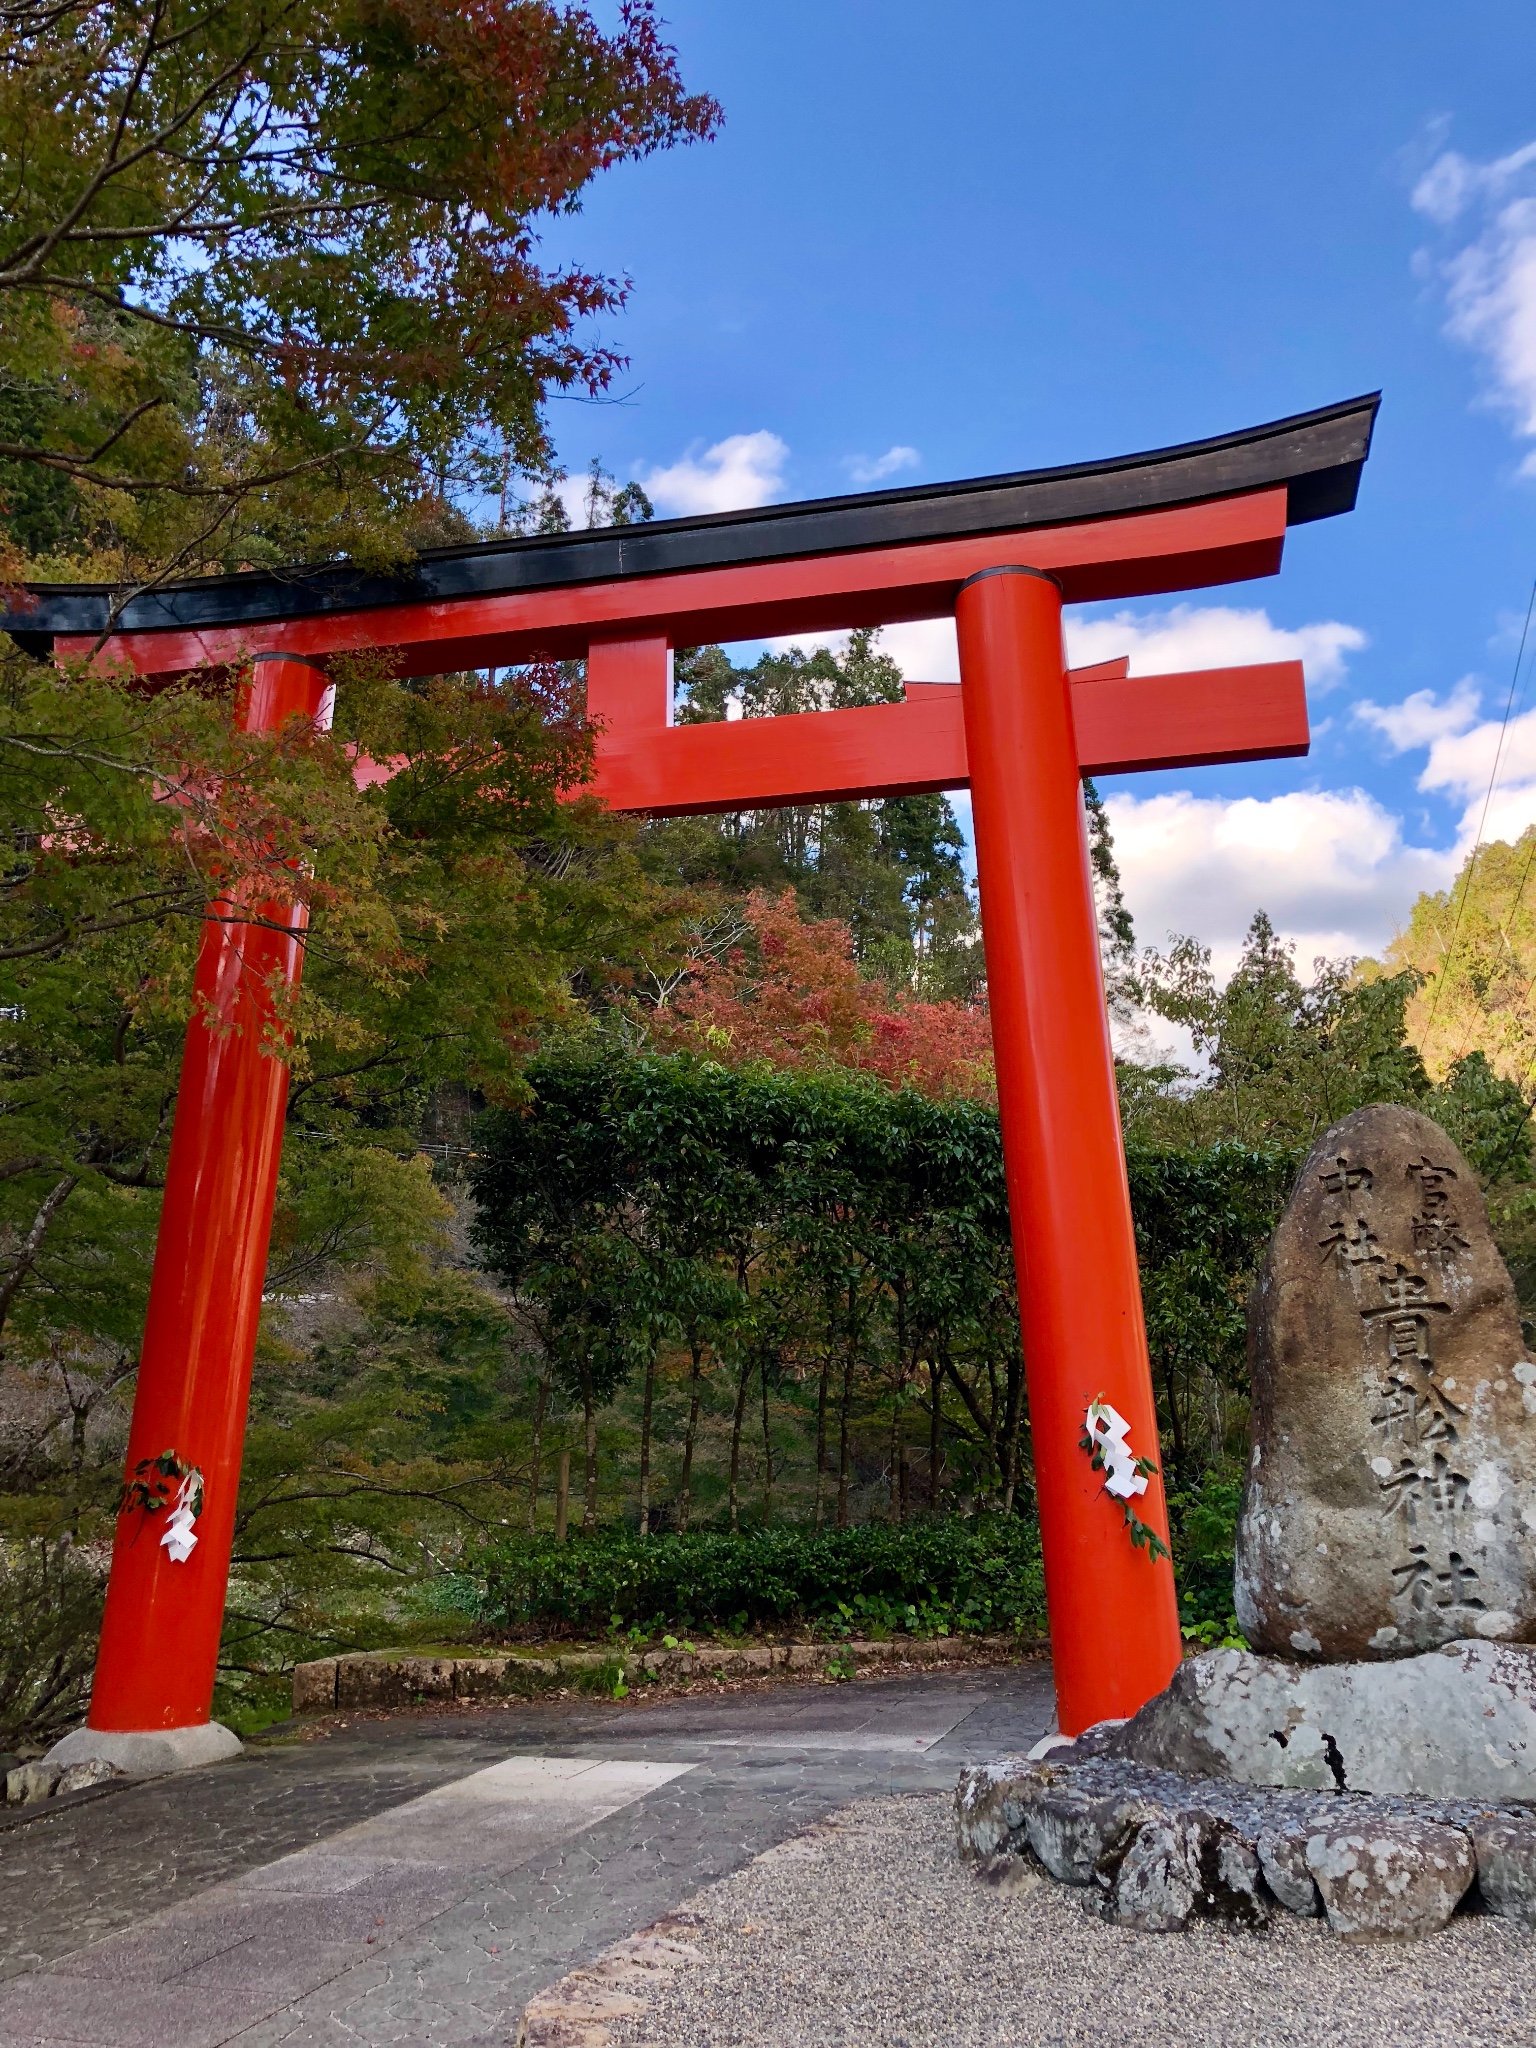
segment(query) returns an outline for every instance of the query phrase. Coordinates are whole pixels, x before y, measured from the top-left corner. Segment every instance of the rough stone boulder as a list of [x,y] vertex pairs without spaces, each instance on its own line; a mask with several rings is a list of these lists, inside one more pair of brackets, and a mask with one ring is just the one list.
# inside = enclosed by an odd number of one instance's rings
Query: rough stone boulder
[[1288,1911],[1303,1917],[1313,1917],[1322,1912],[1322,1901],[1306,1857],[1306,1832],[1278,1825],[1264,1830],[1257,1837],[1256,1850],[1263,1877],[1270,1891]]
[[1276,1230],[1252,1298],[1250,1318],[1253,1441],[1237,1547],[1236,1608],[1242,1630],[1254,1648],[1292,1659],[1331,1661],[1406,1657],[1460,1639],[1536,1641],[1536,1362],[1527,1359],[1513,1287],[1491,1236],[1485,1206],[1470,1168],[1436,1124],[1408,1109],[1376,1104],[1334,1125],[1311,1151]]
[[1476,1857],[1480,1892],[1485,1906],[1493,1913],[1536,1928],[1536,1814],[1494,1814],[1476,1817],[1469,1830]]
[[[1269,1922],[1277,1905],[1303,1917],[1325,1914],[1330,1931],[1351,1942],[1409,1941],[1438,1932],[1465,1901],[1528,1927],[1536,1923],[1536,1810],[1529,1802],[1254,1785],[1229,1778],[1185,1775],[1082,1740],[1052,1754],[1050,1762],[1008,1761],[962,1769],[955,1802],[959,1843],[981,1882],[1006,1892],[1052,1879],[1077,1887],[1086,1907],[1111,1923],[1146,1933],[1177,1932],[1197,1918],[1257,1929]],[[1473,1658],[1536,1656],[1475,1643]],[[1372,1681],[1400,1678],[1407,1666],[1361,1668]],[[1309,1685],[1337,1675],[1335,1669],[1296,1674]]]
[[1150,1816],[1146,1803],[1138,1797],[1115,1793],[1098,1798],[1069,1784],[1039,1789],[1029,1803],[1025,1825],[1028,1845],[1045,1869],[1060,1882],[1086,1887],[1118,1865],[1127,1845]]
[[994,1763],[970,1767],[960,1773],[955,1806],[957,1852],[963,1862],[983,1862],[1002,1853],[1016,1852],[1024,1843],[1028,1810],[1036,1793],[1056,1782],[1056,1774],[1049,1767],[1028,1759],[1004,1758]]
[[1141,1824],[1114,1875],[1106,1916],[1121,1924],[1145,1932],[1180,1932],[1195,1913],[1249,1927],[1262,1927],[1269,1917],[1256,1852],[1232,1827],[1214,1815],[1198,1812],[1153,1813]]
[[1465,1832],[1411,1817],[1323,1828],[1308,1838],[1305,1858],[1320,1891],[1331,1929],[1343,1939],[1356,1942],[1422,1938],[1443,1929],[1477,1873],[1474,1850]]
[[1348,1665],[1304,1666],[1234,1650],[1214,1651],[1183,1661],[1170,1684],[1113,1736],[1113,1754],[1179,1774],[1301,1790],[1371,1792],[1471,1800],[1536,1801],[1536,1648],[1472,1640],[1407,1660]]

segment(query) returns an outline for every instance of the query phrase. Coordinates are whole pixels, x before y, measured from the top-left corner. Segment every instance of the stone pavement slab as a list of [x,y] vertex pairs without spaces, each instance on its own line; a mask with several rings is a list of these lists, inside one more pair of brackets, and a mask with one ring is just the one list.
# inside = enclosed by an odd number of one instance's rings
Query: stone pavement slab
[[[864,1793],[950,1788],[960,1762],[1029,1746],[1052,1722],[1049,1669],[1038,1663],[983,1671],[598,1707],[566,1703],[361,1723],[297,1749],[253,1750],[239,1763],[130,1791],[76,1814],[63,1832],[43,1825],[0,1838],[0,1936],[13,1976],[0,1987],[0,2048],[91,2042],[98,2048],[210,2048],[228,2042],[243,2048],[461,2048],[510,2043],[521,2008],[535,1990],[825,1813]],[[26,1907],[30,1878],[57,1918],[46,1927]]]
[[31,1970],[240,1871],[253,1868],[504,1756],[517,1743],[517,1732],[492,1742],[426,1733],[417,1724],[401,1728],[398,1741],[250,1749],[244,1757],[208,1770],[141,1784],[64,1810],[40,1806],[35,1819],[0,1836],[0,1978]]
[[197,1997],[180,2009],[170,2009],[158,1998],[135,1993],[124,1987],[93,1981],[75,1981],[39,1974],[11,1980],[6,1987],[6,2011],[0,2021],[0,2039],[8,2044],[69,2044],[69,2048],[159,2048],[171,2041],[179,2048],[218,2048],[218,2044],[235,2039],[249,2012],[249,1998],[237,1992],[207,1998]]
[[[0,2032],[46,2041],[88,2021],[103,2048],[138,2039],[143,2007],[158,2011],[162,2048],[200,2048],[295,2002],[368,1960],[368,1950],[407,1936],[527,1859],[689,1771],[690,1764],[518,1756],[442,1785],[330,1838],[215,1886],[66,1959],[46,1980],[61,1984],[58,2014],[38,2013],[38,1976],[11,1979],[0,1988]],[[141,1995],[123,2002],[122,1986],[136,1986]]]
[[672,1722],[668,1730],[671,1740],[687,1739],[707,1746],[762,1751],[822,1748],[846,1755],[863,1752],[889,1754],[926,1751],[942,1740],[974,1711],[975,1701],[967,1692],[936,1686],[916,1699],[881,1686],[863,1685],[801,1693],[784,1700],[773,1717],[755,1716],[746,1725],[736,1700],[713,1701]]

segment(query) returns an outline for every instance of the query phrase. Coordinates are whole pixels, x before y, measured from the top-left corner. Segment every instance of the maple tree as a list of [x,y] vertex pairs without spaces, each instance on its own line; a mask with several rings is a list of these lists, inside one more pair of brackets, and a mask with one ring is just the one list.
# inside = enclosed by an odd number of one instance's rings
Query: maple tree
[[910,998],[860,974],[849,927],[835,919],[802,921],[794,889],[775,896],[761,890],[750,893],[742,912],[748,943],[732,945],[722,957],[704,953],[692,962],[689,980],[667,1002],[647,1014],[650,1033],[661,1048],[702,1050],[725,1064],[743,1065],[758,1061],[781,1067],[839,1066],[860,1070],[895,1086],[910,1086],[928,1094],[982,1101],[996,1100],[989,1015],[983,1005]]
[[528,0],[7,0],[0,7],[0,479],[7,575],[93,576],[129,588],[169,574],[334,557],[395,563],[423,539],[466,539],[454,493],[503,487],[508,467],[539,474],[553,462],[541,407],[549,389],[601,392],[623,360],[586,325],[624,302],[627,281],[539,260],[539,227],[576,211],[584,187],[602,168],[716,130],[719,107],[685,91],[650,0],[623,0],[615,32],[605,35],[585,7]]
[[[196,955],[210,901],[306,909],[305,975],[276,1030],[291,1057],[288,1120],[267,1290],[277,1300],[347,1274],[377,1311],[344,1399],[314,1403],[311,1354],[294,1346],[270,1393],[279,1410],[249,1494],[292,1526],[294,1575],[401,1488],[355,1470],[359,1441],[382,1430],[393,1462],[419,1453],[436,1407],[418,1385],[442,1373],[486,1416],[503,1414],[506,1316],[450,1267],[446,1204],[418,1147],[444,1103],[511,1092],[530,1039],[623,973],[633,938],[664,954],[673,896],[634,862],[634,828],[566,797],[583,776],[587,747],[565,669],[402,681],[368,663],[339,664],[336,732],[299,719],[274,736],[234,730],[228,675],[149,695],[132,681],[48,663],[24,631],[0,643],[0,940],[0,1524],[69,1538],[102,1534],[136,1361]],[[550,392],[601,393],[623,360],[591,323],[623,304],[628,281],[543,255],[539,240],[606,166],[715,131],[719,108],[684,88],[651,0],[623,0],[602,27],[585,6],[530,0],[0,0],[0,584],[97,581],[120,606],[167,577],[333,559],[392,569],[422,547],[476,538],[462,505],[559,476],[543,413]],[[76,1606],[45,1548],[33,1590],[80,1651],[91,1633],[93,1571]],[[0,1543],[0,1628],[44,1641]],[[644,494],[593,475],[593,516],[648,517]],[[45,1712],[67,1715],[89,1661],[73,1652],[68,1685]],[[33,1712],[0,1668],[0,1714]],[[448,1482],[431,1469],[405,1490],[438,1501]],[[356,774],[360,756],[391,765],[387,779]],[[296,1596],[292,1574],[257,1630]]]

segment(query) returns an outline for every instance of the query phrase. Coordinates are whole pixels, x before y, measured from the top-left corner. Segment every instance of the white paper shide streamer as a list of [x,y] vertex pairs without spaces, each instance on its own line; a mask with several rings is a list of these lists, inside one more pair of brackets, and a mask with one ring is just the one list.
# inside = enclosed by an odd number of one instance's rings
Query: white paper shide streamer
[[1100,1398],[1087,1405],[1084,1428],[1105,1474],[1104,1490],[1120,1501],[1127,1501],[1148,1491],[1148,1479],[1138,1468],[1138,1462],[1128,1443],[1129,1425],[1113,1406]]
[[199,1539],[194,1532],[194,1522],[203,1504],[203,1476],[198,1468],[191,1468],[181,1481],[165,1530],[160,1539],[161,1547],[166,1548],[172,1561],[180,1563],[188,1560]]

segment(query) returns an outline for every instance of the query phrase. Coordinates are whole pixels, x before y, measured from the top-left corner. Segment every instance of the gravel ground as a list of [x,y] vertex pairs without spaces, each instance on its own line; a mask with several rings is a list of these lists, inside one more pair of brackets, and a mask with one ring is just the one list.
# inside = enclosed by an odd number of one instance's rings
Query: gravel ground
[[862,1801],[764,1855],[688,1903],[702,1924],[678,1933],[702,1959],[655,1972],[635,2013],[611,2022],[612,2041],[694,2048],[1052,2048],[1056,2044],[1135,2042],[1137,2047],[1396,2048],[1516,2048],[1536,2041],[1536,1937],[1485,1914],[1459,1916],[1444,1934],[1416,1944],[1350,1948],[1313,1923],[1281,1913],[1268,1934],[1237,1934],[1202,1923],[1183,1935],[1147,1935],[1107,1926],[1084,1912],[1078,1894],[1036,1878],[1005,1894],[981,1883],[955,1861],[949,1797],[923,1795]]

